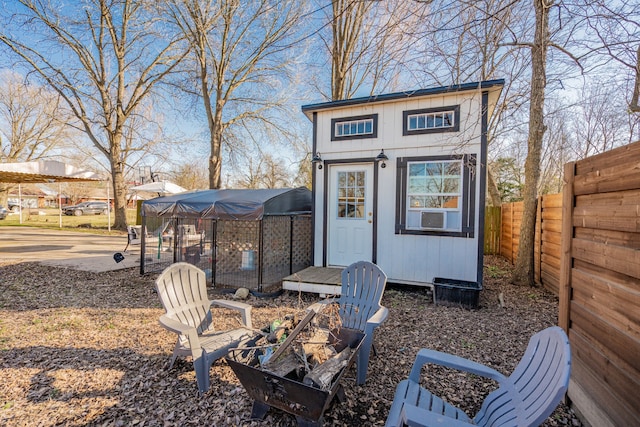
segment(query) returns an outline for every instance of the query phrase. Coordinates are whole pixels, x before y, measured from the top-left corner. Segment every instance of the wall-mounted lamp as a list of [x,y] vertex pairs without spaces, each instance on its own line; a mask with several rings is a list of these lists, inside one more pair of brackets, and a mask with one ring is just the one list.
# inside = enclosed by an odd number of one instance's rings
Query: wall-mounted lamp
[[382,149],[380,153],[376,156],[375,160],[378,164],[379,163],[381,162],[380,166],[381,168],[385,168],[386,166],[386,161],[389,160],[388,156],[384,153],[384,149]]
[[312,164],[316,164],[318,165],[318,169],[322,169],[323,165],[322,164],[322,159],[320,155],[320,153],[316,152],[313,157],[312,160]]

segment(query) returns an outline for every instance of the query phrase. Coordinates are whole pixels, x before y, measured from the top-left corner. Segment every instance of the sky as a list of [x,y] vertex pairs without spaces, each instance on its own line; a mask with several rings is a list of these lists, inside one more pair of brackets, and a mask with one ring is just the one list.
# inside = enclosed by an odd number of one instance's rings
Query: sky
[[[298,58],[298,68],[292,84],[279,88],[291,96],[285,120],[286,126],[295,132],[298,142],[311,148],[311,124],[300,110],[302,105],[326,101],[322,94],[329,92],[330,68],[320,35],[326,33],[326,13],[330,12],[328,2],[318,0],[310,3],[304,25],[292,41],[294,46],[287,51]],[[197,103],[186,103],[184,99],[165,94],[153,104],[153,111],[164,134],[151,134],[155,139],[175,143],[164,147],[159,156],[147,156],[131,166],[135,168],[145,165],[159,171],[171,169],[174,163],[185,161],[200,162],[205,169],[209,150],[206,120]],[[552,95],[562,99],[580,101],[581,94],[578,90],[588,79],[580,75],[579,69],[564,61],[560,61],[560,75],[550,68],[549,86],[557,91]],[[252,137],[258,138],[257,146],[266,152],[282,158],[292,169],[303,153],[288,149],[286,142],[279,142],[277,135],[257,134],[254,128],[238,134],[240,138],[248,140]],[[11,15],[17,8],[17,1],[2,2],[4,8],[0,15],[0,27],[4,26],[6,31],[14,31],[29,40],[34,38],[36,33],[9,26]],[[407,63],[406,72],[397,81],[397,90],[410,90],[432,85],[414,83],[418,81],[426,81],[426,74],[420,77]],[[20,71],[5,57],[0,62],[0,66]],[[371,86],[364,85],[356,96],[367,96]],[[233,170],[227,162],[223,167],[223,178]],[[609,72],[610,80],[620,78],[622,73]],[[106,162],[101,160],[102,170],[109,170]],[[551,63],[562,56],[556,53]],[[275,118],[283,119],[286,115],[280,114]],[[505,74],[495,78],[509,78]],[[52,57],[59,60],[61,53]],[[250,88],[245,93],[251,96]],[[238,171],[242,170],[240,161]]]

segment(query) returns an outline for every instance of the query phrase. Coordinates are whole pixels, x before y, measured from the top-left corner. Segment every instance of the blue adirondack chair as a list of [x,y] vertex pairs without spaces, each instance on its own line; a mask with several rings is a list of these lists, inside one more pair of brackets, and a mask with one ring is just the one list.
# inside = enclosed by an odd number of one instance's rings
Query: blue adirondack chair
[[344,327],[364,332],[365,336],[357,356],[357,384],[365,384],[369,358],[373,345],[374,330],[388,317],[388,308],[381,306],[381,299],[386,286],[387,276],[377,265],[367,261],[359,261],[345,268],[342,272],[341,296],[336,301],[328,300],[313,305],[309,308],[318,311],[322,304],[337,302],[342,325]]
[[[521,427],[526,426],[539,426],[557,407],[567,390],[570,375],[571,355],[568,337],[562,329],[556,326],[540,331],[532,337],[523,357],[511,375],[507,377],[495,370],[484,365],[456,356],[427,349],[420,350],[416,358],[408,379],[400,382],[396,390],[393,402],[385,426],[467,426],[471,425],[496,427],[501,426]],[[444,401],[419,385],[421,369],[426,363],[432,363],[490,378],[498,382],[499,387],[487,396],[480,410],[474,418],[470,419],[466,413]]]
[[[237,346],[243,339],[247,339],[255,335],[252,329],[251,314],[251,306],[240,302],[225,300],[209,300],[206,287],[206,275],[201,269],[189,263],[179,262],[167,267],[156,280],[156,289],[166,312],[159,320],[162,327],[179,335],[170,361],[169,370],[178,356],[192,356],[194,368],[200,394],[206,393],[210,386],[210,368],[214,361],[226,355],[229,349]],[[239,311],[242,318],[243,326],[231,330],[221,331],[215,330],[210,306],[218,306]]]

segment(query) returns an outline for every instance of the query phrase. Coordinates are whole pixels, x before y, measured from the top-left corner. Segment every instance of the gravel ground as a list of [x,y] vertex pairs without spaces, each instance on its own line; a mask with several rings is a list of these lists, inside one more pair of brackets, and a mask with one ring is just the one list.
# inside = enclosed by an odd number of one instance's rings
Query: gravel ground
[[[225,361],[216,362],[211,369],[212,388],[199,398],[191,362],[179,359],[171,370],[165,369],[176,338],[158,326],[158,318],[163,312],[153,288],[154,275],[139,276],[136,269],[99,273],[84,272],[29,263],[0,263],[0,426],[52,426],[56,425],[123,426],[135,425],[296,426],[294,417],[273,408],[262,421],[250,420],[251,401]],[[371,357],[367,384],[355,386],[355,368],[343,375],[346,402],[334,401],[324,415],[324,426],[384,425],[397,382],[407,377],[417,351],[423,347],[449,352],[481,362],[507,374],[511,372],[522,355],[531,335],[557,322],[557,297],[540,289],[518,287],[508,284],[510,265],[498,257],[485,257],[485,289],[481,293],[479,310],[468,310],[458,307],[434,306],[427,290],[389,285],[382,302],[390,311],[389,318],[376,332],[377,355]],[[482,400],[495,385],[492,381],[439,368],[423,370],[424,386],[473,415],[479,408]],[[267,325],[270,321],[302,310],[318,298],[309,294],[285,293],[274,299],[248,298],[252,305],[254,325]],[[580,422],[571,409],[561,405],[543,425],[548,426],[581,426]],[[225,310],[216,312],[222,328],[234,326],[238,320]],[[498,304],[502,292],[505,307]]]

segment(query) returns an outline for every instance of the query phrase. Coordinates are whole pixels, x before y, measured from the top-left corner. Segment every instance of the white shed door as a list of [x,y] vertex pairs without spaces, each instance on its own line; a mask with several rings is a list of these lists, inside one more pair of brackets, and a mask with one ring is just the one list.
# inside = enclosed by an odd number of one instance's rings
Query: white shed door
[[363,260],[370,261],[372,257],[373,209],[373,164],[365,164],[361,165],[329,165],[330,181],[328,186],[329,192],[327,201],[328,205],[328,264],[335,266],[347,266],[354,262]]

